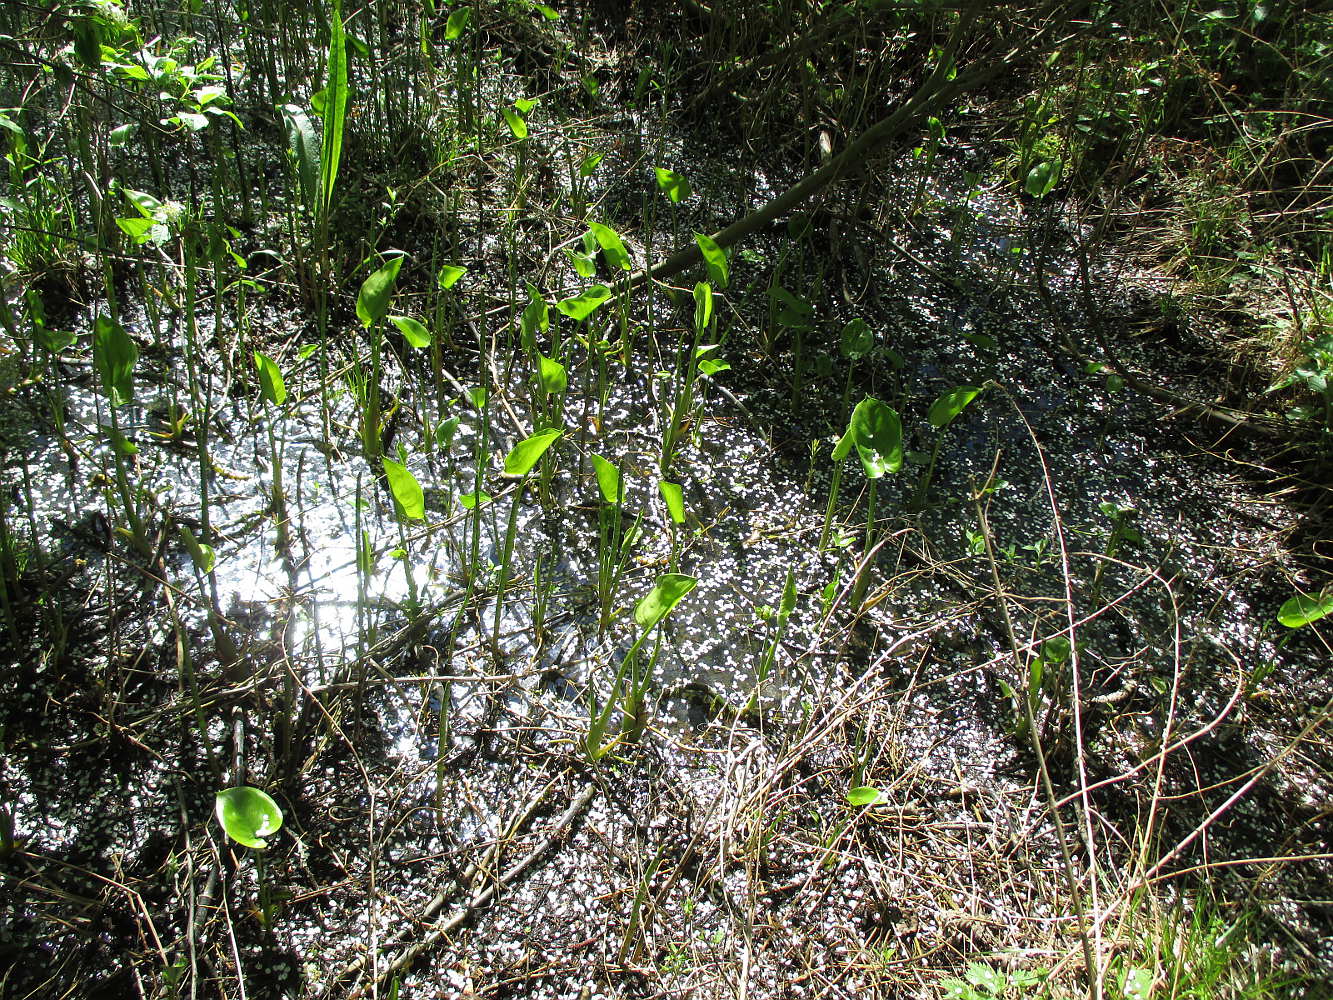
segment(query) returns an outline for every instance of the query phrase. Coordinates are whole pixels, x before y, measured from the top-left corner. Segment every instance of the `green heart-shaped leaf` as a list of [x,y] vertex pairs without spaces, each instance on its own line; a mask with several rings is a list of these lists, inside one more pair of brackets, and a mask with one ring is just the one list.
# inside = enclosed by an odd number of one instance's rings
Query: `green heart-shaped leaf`
[[1297,628],[1314,622],[1323,618],[1333,612],[1333,591],[1319,596],[1299,594],[1287,600],[1281,607],[1278,614],[1278,622],[1289,628]]
[[277,832],[283,824],[283,814],[276,802],[266,793],[259,789],[248,786],[240,786],[220,790],[215,796],[215,817],[228,835],[242,845],[260,850],[267,846],[266,838]]
[[554,442],[562,434],[564,430],[552,428],[535,433],[514,446],[505,459],[504,468],[505,475],[519,477],[526,476]]
[[659,576],[653,587],[645,597],[641,599],[634,611],[635,622],[646,632],[658,624],[697,584],[696,578],[683,574],[669,573]]
[[421,349],[428,348],[431,343],[431,336],[429,330],[421,323],[414,318],[398,315],[389,315],[389,319],[400,331],[409,345],[414,348]]
[[935,400],[928,412],[927,418],[930,424],[937,429],[941,429],[949,425],[981,391],[980,387],[969,386],[961,386],[948,391]]
[[356,305],[356,314],[367,330],[386,315],[403,258],[397,255],[367,278],[360,288]]
[[424,492],[413,474],[401,463],[388,459],[383,459],[383,466],[398,515],[405,520],[420,520],[425,518]]

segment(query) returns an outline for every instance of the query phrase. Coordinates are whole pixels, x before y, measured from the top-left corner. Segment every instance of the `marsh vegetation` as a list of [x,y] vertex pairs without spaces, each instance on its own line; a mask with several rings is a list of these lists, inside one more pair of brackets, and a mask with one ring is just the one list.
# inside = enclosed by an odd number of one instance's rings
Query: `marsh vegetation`
[[0,362],[5,400],[0,416],[0,995],[17,997],[601,997],[1314,998],[1333,980],[1329,490],[1333,456],[1333,11],[1258,4],[954,4],[909,0],[638,3],[396,0],[10,2],[0,12]]

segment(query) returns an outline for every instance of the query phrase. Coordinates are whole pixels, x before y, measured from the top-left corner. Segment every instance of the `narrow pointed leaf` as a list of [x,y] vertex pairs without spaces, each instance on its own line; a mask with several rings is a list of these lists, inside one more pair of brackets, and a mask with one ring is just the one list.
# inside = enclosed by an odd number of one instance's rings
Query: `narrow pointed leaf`
[[529,133],[526,121],[520,115],[510,108],[502,108],[501,112],[514,138],[521,140],[527,138]]
[[456,40],[461,36],[469,21],[471,13],[471,7],[460,7],[451,12],[447,20],[444,37],[448,41]]
[[94,365],[113,406],[117,406],[133,400],[133,373],[138,357],[138,348],[133,340],[120,325],[104,315],[99,315],[94,326]]
[[342,150],[347,100],[347,74],[346,41],[342,19],[340,0],[334,0],[330,18],[330,40],[327,61],[323,142],[321,147],[320,170],[320,204],[322,214],[327,217],[331,209]]
[[693,294],[695,304],[694,321],[695,329],[701,332],[707,328],[712,316],[713,306],[711,286],[705,282],[696,283]]

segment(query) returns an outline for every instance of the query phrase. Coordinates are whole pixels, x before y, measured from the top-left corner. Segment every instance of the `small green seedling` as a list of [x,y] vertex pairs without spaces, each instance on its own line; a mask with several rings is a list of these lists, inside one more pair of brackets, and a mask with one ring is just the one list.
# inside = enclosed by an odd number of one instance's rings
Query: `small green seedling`
[[[590,721],[584,749],[593,762],[603,759],[622,737],[618,737],[609,743],[604,741],[626,672],[634,662],[640,648],[653,631],[697,584],[697,578],[677,573],[660,575],[651,590],[643,597],[635,608],[634,617],[640,633],[623,660],[614,679],[605,705],[599,709],[595,697],[590,697]],[[622,736],[632,740],[641,735],[644,724],[644,698],[651,676],[655,654],[631,683],[626,697],[627,727]]]
[[912,507],[918,511],[924,509],[945,431],[971,402],[981,393],[982,387],[966,385],[949,390],[937,398],[930,408],[927,415],[928,421],[937,433],[926,470],[919,484]]
[[499,633],[504,595],[508,577],[517,525],[518,511],[524,489],[524,480],[564,431],[559,428],[549,428],[535,433],[516,444],[507,455],[504,465],[504,475],[520,480],[513,492],[513,498],[504,541],[498,577],[492,642],[498,648]]
[[283,814],[276,802],[265,791],[249,786],[239,786],[220,790],[215,797],[215,817],[228,835],[237,842],[252,849],[261,850],[268,846],[266,838],[270,837],[280,829],[283,823]]

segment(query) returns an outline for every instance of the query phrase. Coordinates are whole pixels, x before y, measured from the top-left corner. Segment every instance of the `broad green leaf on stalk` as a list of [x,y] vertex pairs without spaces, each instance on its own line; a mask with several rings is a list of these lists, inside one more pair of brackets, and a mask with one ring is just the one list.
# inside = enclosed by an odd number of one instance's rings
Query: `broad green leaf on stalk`
[[434,432],[436,442],[441,449],[447,450],[451,447],[462,419],[456,415],[439,420]]
[[776,285],[769,289],[768,294],[776,309],[775,319],[782,325],[794,328],[808,328],[813,320],[814,308],[811,303],[794,295],[782,286]]
[[968,386],[961,386],[948,391],[935,400],[928,411],[927,418],[930,424],[937,429],[942,429],[948,426],[981,391],[980,387]]
[[591,222],[589,228],[608,263],[613,267],[626,271],[632,270],[633,265],[629,254],[619,234],[612,228],[603,224]]
[[534,98],[521,98],[514,100],[513,105],[520,115],[528,116],[538,104],[540,99]]
[[943,142],[946,136],[945,129],[941,121],[938,117],[932,116],[927,119],[927,126],[928,132],[932,139],[938,143]]
[[322,119],[325,113],[327,106],[328,93],[327,88],[322,88],[311,93],[310,98],[311,109],[314,114]]
[[846,357],[852,360],[858,360],[870,352],[874,345],[874,336],[867,323],[862,318],[855,318],[846,324],[841,333],[839,345],[841,353]]
[[692,192],[690,184],[687,178],[681,174],[669,169],[659,167],[655,169],[658,188],[664,192],[672,203],[677,204],[683,200],[689,198]]
[[859,786],[850,789],[846,794],[847,801],[850,805],[858,807],[872,805],[881,800],[882,792],[873,786]]
[[471,7],[460,7],[451,12],[446,22],[444,38],[447,42],[460,38],[469,21],[471,13]]
[[55,355],[60,353],[75,343],[78,337],[74,332],[53,330],[43,325],[34,328],[33,337],[38,346],[49,353]]
[[116,128],[109,133],[108,138],[108,146],[111,148],[125,148],[139,127],[136,123],[127,123]]
[[131,457],[139,453],[139,447],[114,426],[99,423],[99,429],[107,438],[114,454],[124,457]]
[[694,286],[693,297],[695,305],[694,316],[694,326],[697,331],[702,332],[707,328],[711,320],[713,311],[712,288],[707,282],[699,282]]
[[611,297],[611,291],[605,286],[599,284],[590,287],[577,296],[565,299],[555,304],[557,310],[575,321],[581,321],[585,319]]
[[596,276],[596,266],[591,255],[579,253],[572,249],[567,248],[564,252],[573,265],[576,272],[580,277],[589,278]]
[[271,358],[259,351],[254,351],[254,361],[258,372],[262,394],[269,403],[275,407],[281,407],[286,398],[286,391],[284,382],[278,366]]
[[400,331],[409,345],[414,348],[421,349],[428,348],[431,344],[431,334],[424,324],[413,318],[400,315],[389,315],[389,319]]
[[853,443],[857,449],[867,478],[878,479],[890,472],[898,472],[903,463],[902,432],[901,418],[895,409],[872,397],[865,397],[854,410],[849,425]]
[[594,453],[591,458],[600,493],[605,503],[615,505],[623,501],[624,493],[623,477],[618,467],[604,457]]
[[209,125],[209,118],[205,115],[189,112],[181,111],[167,120],[181,125],[191,132],[200,132]]
[[413,474],[401,463],[386,458],[382,460],[384,469],[398,516],[406,520],[422,520],[425,516],[424,492]]
[[501,109],[501,113],[505,120],[514,138],[521,140],[526,139],[529,133],[526,120],[513,110],[507,107]]
[[514,446],[506,457],[504,465],[504,475],[514,477],[525,477],[542,457],[557,438],[563,434],[563,429],[551,428],[536,432]]
[[539,353],[538,357],[541,383],[544,391],[548,393],[561,393],[567,390],[567,373],[564,365]]
[[454,265],[443,265],[437,273],[437,286],[442,290],[448,290],[463,276],[468,272],[466,268]]
[[288,156],[297,178],[302,202],[311,213],[316,212],[319,204],[321,159],[319,144],[314,127],[309,118],[299,106],[289,104],[283,106],[281,110],[288,143]]
[[666,505],[668,512],[674,523],[679,525],[685,523],[685,514],[683,502],[683,491],[681,485],[662,480],[658,482],[659,491]]
[[1030,169],[1027,175],[1024,186],[1027,194],[1038,199],[1045,197],[1053,189],[1060,179],[1062,168],[1062,162],[1058,157],[1040,162]]
[[403,258],[396,255],[366,279],[361,286],[356,305],[356,314],[367,330],[386,315]]
[[219,823],[231,838],[244,846],[260,850],[267,846],[266,838],[277,832],[283,824],[283,814],[276,802],[266,793],[259,789],[248,786],[240,786],[217,791],[215,799],[215,815]]
[[483,386],[476,386],[469,389],[467,393],[469,400],[478,411],[484,410],[489,398],[487,389]]
[[531,10],[535,10],[544,18],[549,21],[554,21],[560,19],[560,14],[548,5],[533,0],[528,5]]
[[493,498],[484,492],[463,493],[458,496],[458,501],[465,509],[472,510],[489,502]]
[[1057,636],[1043,643],[1040,650],[1040,656],[1046,663],[1055,665],[1062,663],[1068,659],[1072,650],[1070,640],[1063,636]]
[[156,243],[164,243],[170,234],[163,225],[149,218],[115,218],[118,227],[129,236],[135,245],[143,245],[151,240]]
[[1280,608],[1277,616],[1280,623],[1289,628],[1296,628],[1318,621],[1333,612],[1333,591],[1317,596],[1299,594],[1287,600]]
[[545,299],[534,285],[527,283],[529,299],[520,316],[520,328],[523,344],[529,349],[535,349],[535,337],[538,332],[544,333],[549,330],[549,312]]
[[325,87],[326,95],[320,162],[320,214],[326,218],[330,213],[342,152],[347,100],[347,68],[346,41],[341,14],[341,0],[334,0],[330,16],[330,40],[328,52]]
[[595,172],[598,166],[603,159],[605,154],[601,153],[590,153],[583,157],[579,164],[579,173],[581,178],[588,178]]
[[99,315],[95,321],[93,343],[94,365],[114,407],[133,400],[133,371],[138,359],[138,349],[133,340],[120,325],[104,315]]
[[634,612],[635,621],[645,633],[653,628],[669,614],[684,596],[694,589],[697,583],[696,578],[684,574],[668,573],[658,577],[652,589],[638,603]]
[[165,207],[163,202],[157,198],[145,192],[127,188],[122,188],[125,197],[140,213],[145,218],[160,222]]
[[695,233],[695,240],[704,258],[710,281],[714,283],[721,289],[727,289],[729,282],[729,267],[726,254],[711,237],[701,233]]
[[216,558],[214,550],[211,546],[199,542],[189,527],[181,524],[178,529],[178,535],[183,546],[189,554],[194,565],[203,573],[210,573],[215,566]]
[[701,375],[709,377],[714,377],[721,372],[731,369],[729,362],[721,359],[705,359],[699,362],[698,368]]

